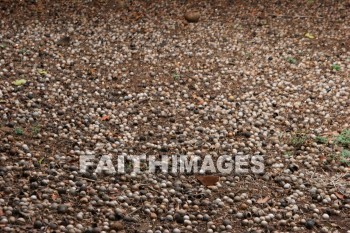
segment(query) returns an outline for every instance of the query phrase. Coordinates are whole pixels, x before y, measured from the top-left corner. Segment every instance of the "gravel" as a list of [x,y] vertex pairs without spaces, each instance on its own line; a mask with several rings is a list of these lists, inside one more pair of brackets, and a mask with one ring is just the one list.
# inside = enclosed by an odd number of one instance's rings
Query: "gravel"
[[[196,3],[189,1],[74,1],[35,1],[3,1],[0,5],[0,170],[0,224],[5,232],[53,231],[60,232],[285,232],[301,231],[344,232],[349,229],[350,195],[349,143],[343,133],[349,130],[350,101],[350,59],[348,35],[349,5],[346,1],[281,1],[204,1]],[[130,159],[143,154],[158,156],[165,155],[211,156],[217,158],[222,156],[261,155],[264,160],[265,170],[263,174],[211,174],[220,178],[211,185],[197,179],[198,174],[146,173],[133,173],[130,164],[125,165],[125,174],[96,174],[93,168],[81,173],[79,166],[81,156],[97,155],[91,162],[97,164],[101,155],[124,155]],[[112,157],[113,164],[117,164],[118,157]],[[148,165],[140,162],[142,168]]]

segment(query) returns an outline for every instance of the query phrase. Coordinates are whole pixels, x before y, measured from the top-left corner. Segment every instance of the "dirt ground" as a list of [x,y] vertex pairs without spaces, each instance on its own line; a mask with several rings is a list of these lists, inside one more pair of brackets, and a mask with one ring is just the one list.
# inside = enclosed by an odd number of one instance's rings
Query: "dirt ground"
[[[0,232],[274,232],[350,232],[350,51],[350,2],[307,0],[285,1],[189,1],[116,1],[54,1],[34,0],[18,1],[0,0]],[[210,156],[217,158],[222,155],[255,154],[264,157],[265,170],[263,174],[182,174],[150,173],[132,174],[132,165],[127,165],[125,174],[96,174],[93,169],[84,173],[80,172],[80,157],[91,153],[101,156],[105,154],[135,156],[144,154],[158,156],[165,155]],[[198,22],[189,22],[183,15],[195,12],[200,13]]]

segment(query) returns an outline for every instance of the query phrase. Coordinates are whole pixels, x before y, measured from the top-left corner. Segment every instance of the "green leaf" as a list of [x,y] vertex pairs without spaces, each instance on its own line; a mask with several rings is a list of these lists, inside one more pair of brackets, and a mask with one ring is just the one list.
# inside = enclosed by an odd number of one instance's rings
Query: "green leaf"
[[13,82],[12,83],[17,86],[19,86],[24,85],[27,81],[24,79],[19,79],[17,80],[16,80]]
[[48,73],[46,70],[42,69],[38,69],[38,73],[41,75],[47,75]]
[[338,135],[335,141],[338,144],[342,145],[344,147],[349,147],[350,149],[350,130],[348,129],[346,129],[342,131],[340,135]]
[[41,165],[45,158],[46,157],[43,157],[37,162]]
[[29,54],[29,50],[28,50],[24,48],[24,49],[19,50],[19,54]]
[[317,136],[315,139],[317,143],[322,144],[327,144],[328,143],[328,139],[324,137],[320,136]]
[[297,60],[296,59],[292,57],[288,57],[287,60],[288,62],[292,64],[296,64],[297,62]]
[[345,158],[350,158],[350,150],[348,150],[344,149],[341,154],[342,157]]
[[19,127],[15,128],[15,134],[18,135],[23,135],[24,133],[22,128],[17,128]]
[[181,78],[180,74],[176,73],[173,74],[173,79],[176,80],[180,79]]
[[305,36],[306,37],[310,39],[314,39],[316,37],[314,35],[310,33],[306,33]]
[[334,64],[331,66],[332,70],[338,71],[342,70],[341,69],[340,65],[336,64]]

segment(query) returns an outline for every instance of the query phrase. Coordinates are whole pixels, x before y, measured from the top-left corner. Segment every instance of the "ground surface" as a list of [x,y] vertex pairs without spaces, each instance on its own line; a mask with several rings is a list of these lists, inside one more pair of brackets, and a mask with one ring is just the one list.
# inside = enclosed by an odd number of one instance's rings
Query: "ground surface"
[[[349,162],[350,82],[349,71],[350,63],[349,40],[350,4],[346,1],[123,1],[71,1],[39,1],[0,1],[0,159],[0,227],[2,232],[189,232],[347,232],[350,228],[350,177]],[[90,153],[114,155],[113,163],[121,153],[129,156],[174,154],[218,156],[228,154],[234,156],[238,153],[263,155],[266,167],[264,174],[230,175],[214,174],[214,180],[218,175],[221,179],[213,186],[204,186],[194,174],[173,175],[160,173],[132,175],[130,166],[125,174],[101,175],[79,172],[79,157]],[[198,23],[187,23],[183,16],[187,9],[196,9],[202,14]]]

